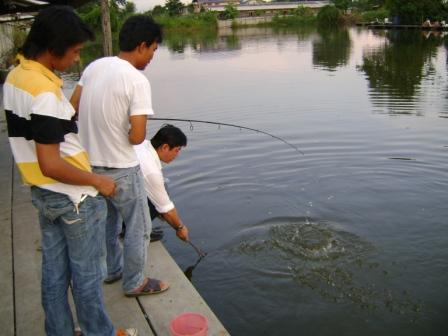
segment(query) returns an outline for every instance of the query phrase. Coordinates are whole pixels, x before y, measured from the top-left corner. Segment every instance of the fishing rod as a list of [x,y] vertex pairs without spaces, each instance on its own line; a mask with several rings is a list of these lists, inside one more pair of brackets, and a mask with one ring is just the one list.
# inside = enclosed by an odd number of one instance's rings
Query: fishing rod
[[304,154],[298,147],[294,145],[282,138],[267,132],[261,130],[243,126],[234,124],[218,122],[201,120],[188,119],[172,118],[164,118],[150,117],[150,120],[169,121],[189,122],[190,123],[190,127],[192,130],[192,124],[193,122],[198,123],[211,124],[221,126],[235,127],[236,128],[248,130],[267,135],[282,142],[286,144],[301,154],[304,155]]
[[187,268],[184,272],[184,273],[189,280],[191,281],[193,273],[194,270],[201,261],[201,260],[207,256],[207,253],[205,252],[200,248],[191,242],[191,240],[188,240],[187,243],[189,243],[194,249],[198,255],[198,258],[196,262],[192,265]]
[[206,252],[205,252],[201,249],[191,242],[191,240],[188,240],[187,243],[189,243],[194,249],[197,253],[200,259],[204,258],[207,254]]

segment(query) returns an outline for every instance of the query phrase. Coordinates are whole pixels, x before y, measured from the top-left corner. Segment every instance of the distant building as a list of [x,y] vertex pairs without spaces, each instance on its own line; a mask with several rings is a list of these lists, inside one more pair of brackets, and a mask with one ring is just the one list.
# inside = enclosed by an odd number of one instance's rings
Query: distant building
[[225,10],[226,5],[233,4],[240,13],[240,17],[255,16],[262,11],[267,15],[272,15],[277,14],[286,15],[298,8],[300,6],[308,7],[317,11],[320,8],[330,4],[330,1],[309,1],[305,0],[292,2],[266,2],[259,0],[194,0],[193,3],[195,7],[195,12],[199,12],[204,10],[220,12],[226,11]]
[[214,7],[218,6],[222,6],[224,7],[229,4],[232,4],[236,6],[240,4],[240,0],[193,0],[192,2],[194,6],[208,10]]
[[264,4],[270,1],[256,0],[243,0],[239,2],[241,3],[239,4],[244,5],[257,5]]

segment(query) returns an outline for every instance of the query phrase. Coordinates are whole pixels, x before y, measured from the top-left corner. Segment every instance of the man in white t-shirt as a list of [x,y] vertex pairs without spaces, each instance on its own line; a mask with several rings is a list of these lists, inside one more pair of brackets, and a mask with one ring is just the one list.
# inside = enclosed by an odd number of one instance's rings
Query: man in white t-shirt
[[[145,140],[147,116],[153,114],[149,80],[138,70],[143,70],[149,64],[162,38],[161,27],[148,16],[136,15],[127,19],[120,31],[119,38],[120,51],[117,57],[105,57],[91,63],[85,70],[74,92],[71,100],[73,105],[79,112],[79,131],[81,140],[88,153],[94,172],[112,177],[117,184],[116,195],[107,199],[108,215],[106,229],[107,263],[108,275],[104,282],[110,283],[123,279],[123,289],[126,296],[135,296],[159,293],[169,288],[168,284],[159,280],[145,277],[144,270],[147,259],[147,247],[152,226],[139,163],[133,147]],[[122,221],[126,222],[127,230],[122,249],[118,238],[121,228]]]
[[187,139],[184,133],[178,128],[172,125],[167,124],[159,129],[150,142],[146,140],[142,143],[134,146],[135,151],[139,160],[145,183],[145,190],[149,201],[159,215],[165,221],[176,230],[176,234],[181,240],[188,241],[188,229],[182,221],[172,201],[171,201],[165,188],[161,162],[168,164],[174,160],[180,152],[181,148],[187,145]]

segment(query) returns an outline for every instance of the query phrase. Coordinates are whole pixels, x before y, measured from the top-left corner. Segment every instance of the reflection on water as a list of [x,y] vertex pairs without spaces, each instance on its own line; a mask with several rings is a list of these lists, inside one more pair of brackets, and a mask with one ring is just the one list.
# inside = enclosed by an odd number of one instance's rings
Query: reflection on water
[[351,41],[349,31],[343,28],[339,29],[329,28],[323,28],[321,27],[317,29],[319,38],[313,40],[313,64],[319,68],[330,71],[334,71],[338,68],[347,64],[350,56],[351,48]]
[[387,40],[383,48],[366,52],[363,58],[363,64],[358,68],[365,73],[371,89],[372,102],[380,107],[385,106],[390,114],[402,114],[425,113],[422,111],[416,111],[415,106],[422,97],[420,87],[423,79],[431,80],[435,76],[435,71],[433,62],[437,53],[437,48],[442,44],[443,40],[436,36],[428,36],[412,31],[397,31],[391,30],[385,35]]
[[[377,262],[371,261],[370,255],[374,248],[370,243],[351,233],[336,229],[334,223],[308,218],[280,217],[263,221],[254,225],[245,234],[243,239],[234,250],[238,253],[248,255],[263,261],[264,265],[259,267],[270,267],[278,263],[283,259],[288,263],[288,268],[291,276],[299,286],[308,288],[318,294],[324,299],[334,303],[345,304],[349,303],[357,307],[371,311],[384,309],[390,312],[408,316],[411,322],[417,320],[422,309],[421,303],[414,299],[410,293],[403,288],[400,292],[377,284],[372,279],[385,278],[393,276]],[[397,264],[394,271],[398,271]]]
[[[407,114],[424,115],[427,111],[427,105],[432,103],[433,95],[439,94],[437,87],[445,82],[437,72],[436,65],[438,55],[447,38],[442,32],[422,32],[415,30],[362,31],[355,35],[353,29],[331,29],[304,27],[291,30],[287,29],[251,28],[234,30],[229,28],[215,31],[180,33],[168,33],[164,38],[164,44],[172,54],[179,58],[185,57],[185,54],[219,54],[219,57],[237,57],[242,54],[248,43],[262,43],[267,39],[275,39],[280,50],[286,46],[284,37],[295,36],[298,48],[307,48],[307,43],[311,42],[312,52],[312,64],[318,70],[333,72],[349,65],[351,61],[356,62],[356,68],[365,75],[369,88],[369,94],[376,113],[385,113],[394,115]],[[100,48],[96,45],[90,45],[84,50],[84,66],[94,59],[100,57]],[[355,49],[361,44],[363,50],[360,62],[352,59],[357,56]],[[368,46],[372,40],[380,41],[374,49]],[[423,90],[421,86],[434,87],[434,91]],[[439,111],[441,117],[447,118],[445,111]],[[448,97],[448,83],[444,93]]]
[[[346,67],[352,61],[357,63],[357,69],[365,75],[370,89],[369,94],[376,113],[401,114],[414,114],[421,115],[427,112],[426,104],[431,104],[432,94],[436,94],[436,90],[428,92],[422,91],[422,85],[429,86],[439,85],[444,80],[437,76],[436,61],[446,36],[436,32],[422,32],[415,30],[361,31],[355,37],[353,29],[330,29],[305,27],[293,30],[262,28],[251,28],[235,30],[228,28],[217,32],[211,31],[200,34],[168,34],[165,38],[165,44],[172,53],[181,55],[187,52],[198,54],[215,53],[220,52],[220,58],[232,51],[232,58],[242,54],[248,43],[252,43],[269,39],[276,39],[280,51],[285,45],[283,37],[296,36],[298,46],[302,47],[311,41],[313,66],[319,70],[334,72],[342,67]],[[356,48],[365,41],[365,46],[361,45],[363,50],[360,62],[352,59],[356,56]],[[367,47],[372,40],[380,41],[375,48]],[[446,117],[444,112],[440,111],[442,117]]]
[[[156,117],[208,120],[259,129],[279,137],[299,148],[306,155],[300,155],[275,139],[236,128],[202,124],[175,123],[188,134],[188,146],[174,163],[165,168],[165,174],[170,177],[173,197],[195,242],[208,251],[207,261],[194,269],[193,283],[233,335],[296,335],[298,330],[307,335],[391,335],[398,336],[443,334],[446,329],[448,260],[447,235],[448,163],[445,118],[448,114],[447,53],[442,35],[423,36],[420,31],[394,32],[353,28],[329,31],[310,28],[294,30],[251,28],[235,31],[227,30],[201,40],[192,36],[167,38],[145,73],[151,80]],[[186,251],[175,241],[167,240],[167,247],[186,272],[196,256],[192,248]],[[163,123],[155,120],[149,123],[149,137]]]
[[169,50],[175,53],[180,54],[184,53],[186,48],[191,47],[194,51],[199,52],[213,50],[217,49],[217,44],[219,44],[219,39],[217,33],[212,30],[198,33],[169,33],[164,36],[164,42]]
[[[169,33],[164,36],[164,43],[171,52],[181,54],[191,50],[198,53],[206,53],[222,51],[233,51],[242,49],[242,45],[241,41],[262,41],[273,36],[283,36],[292,34],[296,35],[299,41],[304,41],[310,38],[311,34],[315,34],[315,28],[311,27],[301,27],[294,29],[274,28],[276,29],[266,28],[250,27],[243,29],[236,30],[229,28],[223,28],[218,31],[209,31],[197,33],[192,32],[178,33]],[[327,35],[323,34],[324,38]],[[338,32],[336,35],[340,35]]]

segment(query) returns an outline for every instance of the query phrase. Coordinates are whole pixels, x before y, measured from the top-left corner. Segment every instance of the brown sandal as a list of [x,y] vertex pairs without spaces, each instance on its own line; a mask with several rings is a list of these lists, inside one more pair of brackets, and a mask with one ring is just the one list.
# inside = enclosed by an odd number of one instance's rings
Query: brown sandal
[[165,291],[170,287],[162,288],[161,285],[161,281],[157,279],[154,279],[148,278],[148,280],[144,287],[140,290],[131,292],[125,293],[125,296],[130,297],[135,297],[145,295],[157,294]]

